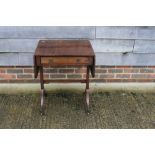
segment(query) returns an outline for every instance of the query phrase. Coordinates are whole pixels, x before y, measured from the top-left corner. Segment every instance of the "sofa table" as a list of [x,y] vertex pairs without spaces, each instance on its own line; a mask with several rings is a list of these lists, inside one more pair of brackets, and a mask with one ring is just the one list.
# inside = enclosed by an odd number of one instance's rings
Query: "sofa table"
[[[46,95],[44,88],[44,83],[57,82],[57,83],[64,82],[62,83],[71,82],[77,82],[86,83],[85,93],[85,109],[88,114],[90,110],[89,105],[90,105],[89,100],[89,96],[90,92],[89,87],[89,73],[91,72],[92,77],[95,77],[95,55],[92,47],[89,41],[87,40],[40,40],[37,46],[34,56],[34,77],[37,78],[38,76],[39,71],[40,73],[41,94],[41,114],[44,115],[45,108],[44,103],[45,93]],[[83,66],[87,68],[86,71],[86,78],[84,79],[49,79],[51,80],[44,79],[43,71],[43,67],[67,67],[66,66],[81,67]]]

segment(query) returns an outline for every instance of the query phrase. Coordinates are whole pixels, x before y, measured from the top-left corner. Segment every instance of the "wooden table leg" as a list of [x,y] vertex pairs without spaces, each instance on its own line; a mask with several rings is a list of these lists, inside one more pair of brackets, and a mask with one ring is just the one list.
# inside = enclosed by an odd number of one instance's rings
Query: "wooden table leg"
[[43,72],[43,68],[44,67],[40,66],[40,77],[41,91],[41,110],[40,108],[41,115],[44,115],[45,113],[44,106],[45,94],[44,85]]
[[86,80],[86,84],[85,95],[85,103],[86,101],[85,109],[88,114],[90,113],[90,106],[89,93],[90,92],[89,89],[89,66],[87,66]]

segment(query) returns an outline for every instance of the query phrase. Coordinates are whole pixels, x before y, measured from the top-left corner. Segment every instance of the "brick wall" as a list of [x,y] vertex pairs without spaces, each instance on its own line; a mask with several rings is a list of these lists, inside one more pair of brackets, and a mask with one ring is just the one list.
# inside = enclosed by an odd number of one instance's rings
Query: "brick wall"
[[[96,66],[96,74],[95,78],[91,79],[92,82],[155,82],[155,66],[150,67],[148,66]],[[8,83],[19,82],[23,83],[24,82],[28,82],[35,83],[39,81],[39,79],[34,79],[33,71],[33,67],[29,66],[30,67],[26,66],[13,67],[9,66],[10,67],[1,66],[0,69],[0,83]],[[85,68],[71,68],[65,67],[67,68],[45,68],[44,71],[45,78],[50,79],[50,78],[54,79],[59,78],[59,79],[76,78],[85,78],[85,74],[86,70]]]
[[[154,82],[155,72],[155,63],[154,59],[155,55],[155,26],[1,26],[0,29],[0,83],[5,82],[38,82],[38,79],[34,81],[33,73],[33,69],[29,66],[33,66],[33,57],[35,49],[40,39],[86,39],[90,40],[96,56],[96,77],[91,81],[102,82]],[[46,78],[85,78],[85,69],[73,68],[60,68],[58,69],[46,69],[44,70]],[[11,67],[13,66],[21,66],[19,67]]]

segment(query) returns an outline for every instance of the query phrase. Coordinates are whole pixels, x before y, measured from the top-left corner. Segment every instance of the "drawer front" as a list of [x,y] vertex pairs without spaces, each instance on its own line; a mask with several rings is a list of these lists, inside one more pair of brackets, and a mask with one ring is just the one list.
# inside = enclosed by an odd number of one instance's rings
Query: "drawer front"
[[90,57],[42,57],[41,60],[41,64],[54,65],[78,65],[82,64],[81,65],[83,64],[88,65],[92,64],[92,58]]

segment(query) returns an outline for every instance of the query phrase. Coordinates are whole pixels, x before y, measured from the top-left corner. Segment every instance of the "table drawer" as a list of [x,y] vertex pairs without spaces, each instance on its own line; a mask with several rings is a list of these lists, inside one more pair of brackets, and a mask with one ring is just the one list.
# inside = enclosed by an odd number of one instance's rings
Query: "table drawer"
[[74,64],[76,65],[85,64],[87,65],[92,64],[92,58],[90,57],[42,57],[41,60],[41,64],[57,65],[74,65]]

